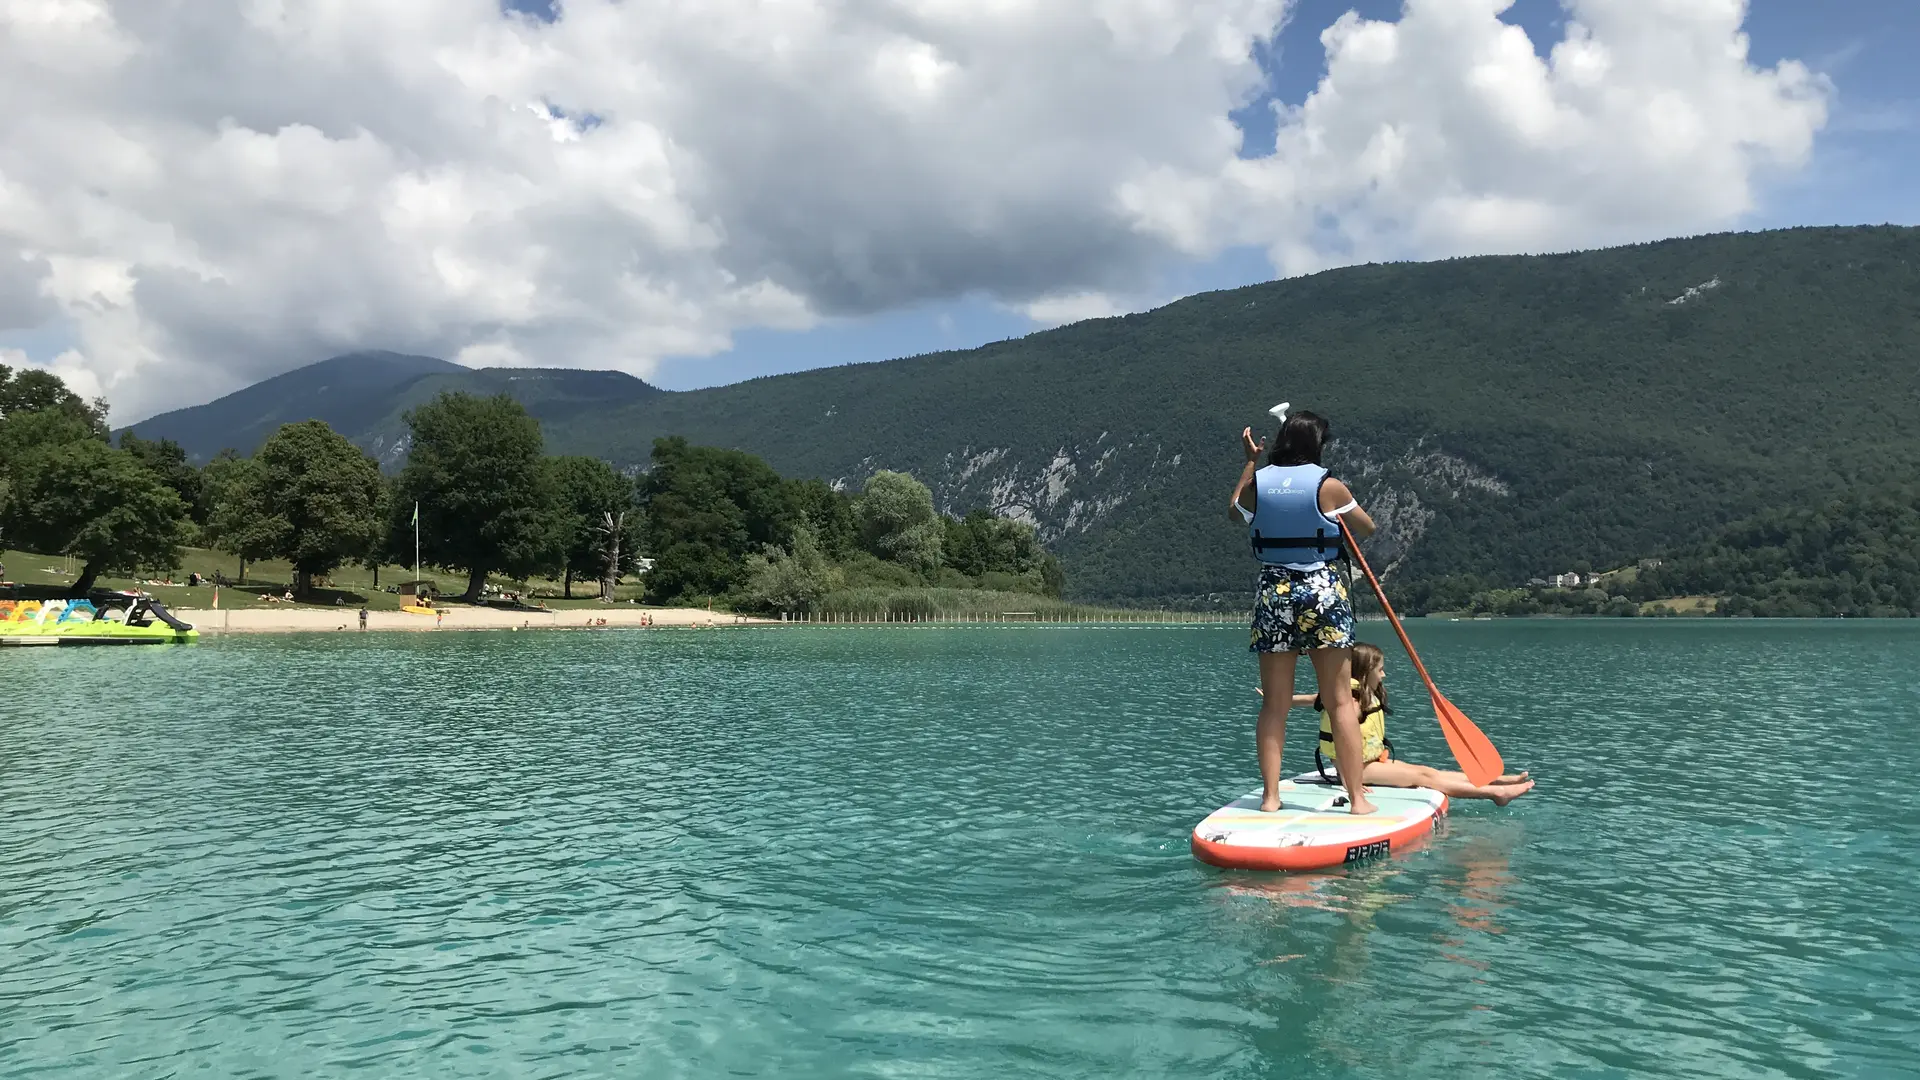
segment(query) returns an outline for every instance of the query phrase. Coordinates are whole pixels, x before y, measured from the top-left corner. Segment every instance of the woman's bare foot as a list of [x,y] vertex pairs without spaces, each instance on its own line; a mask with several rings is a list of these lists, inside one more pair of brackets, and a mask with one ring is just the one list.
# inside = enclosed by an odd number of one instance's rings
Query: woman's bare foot
[[1509,774],[1503,775],[1490,782],[1492,784],[1517,784],[1526,781],[1529,775],[1528,771],[1524,770],[1517,774]]
[[1503,806],[1534,788],[1534,781],[1527,780],[1516,786],[1510,786],[1513,790],[1502,790],[1498,793],[1491,796],[1492,801],[1498,806]]
[[1377,807],[1362,796],[1350,802],[1349,813],[1356,815],[1368,815],[1377,812]]
[[1271,795],[1263,798],[1260,807],[1260,812],[1269,813],[1277,812],[1281,807],[1281,801],[1277,795]]

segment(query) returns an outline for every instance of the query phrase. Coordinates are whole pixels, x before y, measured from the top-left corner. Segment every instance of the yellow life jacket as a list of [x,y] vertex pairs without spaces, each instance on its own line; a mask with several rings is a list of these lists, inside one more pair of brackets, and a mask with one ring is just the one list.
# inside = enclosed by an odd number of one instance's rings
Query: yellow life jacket
[[[1392,747],[1386,738],[1386,708],[1376,699],[1371,710],[1360,719],[1360,728],[1363,745],[1363,759],[1367,764],[1382,759]],[[1322,713],[1316,756],[1335,760],[1336,754],[1330,716],[1317,694],[1313,706]],[[1352,679],[1351,685],[1355,698],[1359,697],[1360,680]]]

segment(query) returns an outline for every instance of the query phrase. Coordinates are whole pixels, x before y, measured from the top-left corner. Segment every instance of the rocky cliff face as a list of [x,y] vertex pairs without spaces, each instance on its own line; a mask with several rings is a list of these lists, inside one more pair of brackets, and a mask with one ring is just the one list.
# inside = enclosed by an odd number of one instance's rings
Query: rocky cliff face
[[[1166,488],[1218,490],[1223,520],[1235,462],[1197,461],[1157,440],[1122,440],[1104,431],[1090,441],[1023,453],[1007,445],[967,445],[943,454],[931,469],[867,457],[831,482],[840,489],[855,489],[875,469],[890,468],[916,473],[932,489],[937,507],[956,516],[981,505],[1002,516],[1029,523],[1053,550],[1071,553],[1123,518],[1131,504],[1150,505]],[[1513,499],[1511,486],[1490,472],[1421,438],[1402,445],[1346,444],[1333,468],[1352,488],[1379,528],[1364,547],[1370,564],[1383,580],[1392,576],[1416,550],[1433,525],[1466,503]],[[1214,605],[1240,603],[1241,598],[1223,593],[1171,595],[1166,600]],[[1222,527],[1238,544],[1238,532],[1225,523]]]

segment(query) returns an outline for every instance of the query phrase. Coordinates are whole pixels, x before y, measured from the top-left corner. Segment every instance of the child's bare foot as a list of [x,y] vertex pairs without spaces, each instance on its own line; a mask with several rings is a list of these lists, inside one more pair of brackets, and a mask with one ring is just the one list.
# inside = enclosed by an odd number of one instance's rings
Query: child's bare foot
[[1356,815],[1368,815],[1377,812],[1377,807],[1362,796],[1352,801],[1349,808],[1350,813]]
[[1277,795],[1271,795],[1264,797],[1260,805],[1260,811],[1267,813],[1277,812],[1281,806],[1281,801]]
[[1510,786],[1511,790],[1502,790],[1497,794],[1492,795],[1492,800],[1496,806],[1503,806],[1534,788],[1534,781],[1528,780],[1516,786]]

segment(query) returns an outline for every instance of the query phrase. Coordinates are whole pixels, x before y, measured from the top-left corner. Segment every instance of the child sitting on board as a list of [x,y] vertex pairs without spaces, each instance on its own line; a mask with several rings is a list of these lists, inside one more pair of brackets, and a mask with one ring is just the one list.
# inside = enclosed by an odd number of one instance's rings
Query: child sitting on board
[[[1473,785],[1464,774],[1395,760],[1390,743],[1385,739],[1385,717],[1389,712],[1384,686],[1384,654],[1375,644],[1356,641],[1352,647],[1352,692],[1358,704],[1365,765],[1361,780],[1366,784],[1402,788],[1416,787],[1434,789],[1452,798],[1485,798],[1502,807],[1532,789],[1535,782],[1524,772],[1501,776],[1484,786]],[[1324,705],[1319,694],[1295,694],[1291,703],[1295,706],[1309,706],[1325,714]],[[1321,754],[1332,756],[1333,738],[1327,722],[1323,719],[1319,736]]]

